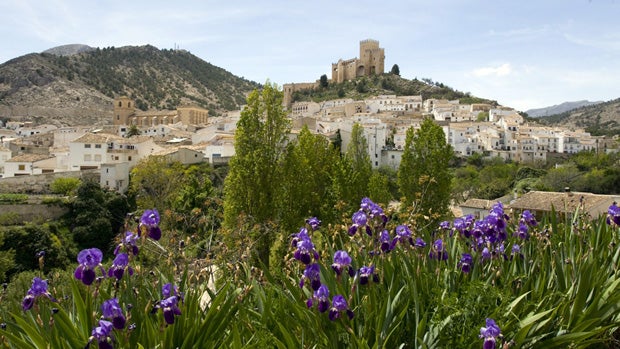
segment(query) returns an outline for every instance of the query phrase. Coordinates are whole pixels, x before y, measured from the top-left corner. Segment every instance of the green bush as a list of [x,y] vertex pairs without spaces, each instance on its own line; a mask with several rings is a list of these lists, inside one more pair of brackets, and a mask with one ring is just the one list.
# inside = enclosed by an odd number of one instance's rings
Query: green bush
[[21,204],[26,203],[29,197],[25,194],[6,193],[2,193],[1,195],[0,193],[0,203],[11,204]]

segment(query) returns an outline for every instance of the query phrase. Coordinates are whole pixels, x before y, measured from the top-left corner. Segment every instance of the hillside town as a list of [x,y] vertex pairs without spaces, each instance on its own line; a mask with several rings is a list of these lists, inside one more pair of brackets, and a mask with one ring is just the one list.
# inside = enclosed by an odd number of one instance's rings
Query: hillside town
[[[618,151],[618,138],[592,136],[584,130],[542,126],[529,124],[515,109],[484,104],[460,104],[458,100],[423,99],[421,95],[408,96],[380,95],[358,100],[347,98],[318,102],[292,102],[292,92],[318,86],[318,82],[283,85],[284,108],[288,111],[292,126],[291,139],[304,127],[331,140],[341,137],[343,150],[350,141],[353,125],[357,123],[363,127],[373,168],[385,166],[397,169],[405,146],[405,135],[408,128],[417,128],[425,118],[431,118],[442,127],[447,141],[453,148],[457,156],[467,157],[475,154],[523,163],[546,162],[558,154],[572,154],[584,151],[607,153]],[[130,170],[141,160],[149,156],[161,156],[187,164],[205,162],[215,165],[224,164],[234,155],[234,132],[242,111],[233,111],[218,117],[209,116],[208,110],[192,106],[180,107],[174,110],[144,112],[137,109],[133,100],[122,95],[113,101],[113,118],[106,127],[79,126],[66,127],[9,121],[0,126],[0,174],[3,178],[54,173],[94,170],[100,172],[100,185],[123,193],[128,187]],[[384,74],[384,51],[375,40],[360,41],[360,58],[340,60],[332,65],[332,81],[336,82],[376,74]]]

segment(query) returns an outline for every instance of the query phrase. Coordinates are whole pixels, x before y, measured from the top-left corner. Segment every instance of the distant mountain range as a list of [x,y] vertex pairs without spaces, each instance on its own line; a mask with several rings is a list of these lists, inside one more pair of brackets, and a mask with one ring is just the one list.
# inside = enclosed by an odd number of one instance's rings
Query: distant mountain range
[[538,117],[547,116],[564,113],[581,107],[602,103],[602,101],[593,102],[585,100],[580,100],[582,101],[566,102],[560,104],[542,108],[532,109],[525,111],[530,117]]

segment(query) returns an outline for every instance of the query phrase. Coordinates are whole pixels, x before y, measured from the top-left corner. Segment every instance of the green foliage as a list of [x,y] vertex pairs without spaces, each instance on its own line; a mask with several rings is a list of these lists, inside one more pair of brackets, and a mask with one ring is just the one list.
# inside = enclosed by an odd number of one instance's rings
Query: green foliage
[[14,259],[15,253],[14,249],[9,248],[4,245],[4,238],[5,232],[0,230],[0,282],[4,282],[6,280],[7,274],[10,270],[14,268]]
[[[248,97],[247,104],[241,114],[235,134],[235,155],[230,162],[230,169],[225,182],[224,225],[228,228],[233,228],[241,214],[247,216],[253,223],[262,224],[277,218],[277,202],[280,197],[283,174],[281,166],[285,152],[285,146],[290,125],[282,105],[283,94],[276,85],[267,83],[261,91],[255,90]],[[271,237],[267,242],[272,242]],[[268,258],[268,253],[263,258]]]
[[58,194],[67,196],[74,195],[76,190],[80,186],[81,182],[80,178],[68,177],[61,177],[56,179],[50,184],[50,188],[53,194]]
[[131,125],[128,130],[126,135],[127,137],[131,137],[140,135],[140,131],[137,126],[138,125]]
[[390,74],[391,74],[395,75],[400,76],[400,70],[398,65],[396,64],[394,64],[391,69]]
[[[4,237],[4,242],[0,247],[1,251],[13,251],[14,255],[14,264],[10,271],[10,275],[18,272],[38,269],[47,272],[55,268],[65,268],[70,262],[76,254],[75,246],[68,232],[55,223],[41,225],[27,224],[24,226],[14,226],[2,227],[1,233]],[[45,256],[42,258],[35,256],[41,251],[45,251]]]
[[452,181],[452,175],[448,166],[453,154],[451,146],[446,143],[445,136],[441,126],[436,125],[431,119],[427,119],[422,122],[420,129],[416,130],[412,128],[407,130],[405,145],[398,173],[398,180],[400,192],[405,198],[407,206],[415,204],[416,213],[429,217],[433,221],[439,219],[447,210],[450,198]]
[[369,197],[372,197],[376,203],[380,204],[383,206],[387,206],[393,198],[390,189],[389,179],[387,175],[382,173],[378,171],[374,171],[369,179],[368,190]]
[[[132,96],[136,103],[136,107],[142,110],[153,109],[173,109],[184,103],[192,103],[211,110],[234,110],[244,103],[246,93],[260,85],[242,78],[237,77],[223,69],[212,65],[184,50],[161,50],[149,45],[138,47],[104,48],[66,57],[59,57],[51,55],[42,55],[56,75],[63,76],[70,80],[86,84],[110,97],[122,95]],[[187,85],[196,92],[188,93]]]
[[66,218],[75,242],[80,249],[94,247],[98,248],[105,252],[111,250],[114,237],[124,229],[126,213],[132,212],[132,206],[127,198],[115,192],[106,191],[101,188],[97,182],[85,181],[80,186],[77,191],[77,195],[74,201],[70,205],[70,211]]
[[22,204],[26,203],[28,199],[28,195],[24,194],[6,193],[1,193],[0,196],[0,203],[11,204]]
[[320,76],[320,85],[323,89],[324,88],[328,87],[328,80],[327,75],[324,74]]
[[376,75],[371,79],[363,77],[341,83],[332,83],[326,88],[304,90],[293,93],[293,101],[311,101],[318,102],[347,97],[357,100],[361,100],[369,96],[385,94],[408,95],[421,95],[424,100],[430,98],[456,100],[454,99],[462,99],[461,103],[487,103],[493,105],[497,105],[496,101],[487,100],[475,97],[463,92],[455,90],[443,84],[421,81],[417,79],[408,80],[392,73],[388,73],[381,75]]
[[310,216],[320,216],[329,219],[333,210],[334,199],[330,192],[329,184],[333,168],[340,158],[327,139],[321,135],[313,135],[305,125],[296,139],[288,146],[283,163],[283,180],[281,184],[283,193],[279,202],[279,216],[281,224],[285,230],[293,231],[298,228],[299,222]]
[[142,208],[157,208],[162,212],[171,206],[171,204],[178,192],[184,179],[183,165],[178,162],[169,161],[165,157],[159,156],[149,156],[138,163],[132,170],[130,176],[129,195],[135,196],[137,205]]
[[372,166],[370,156],[368,152],[368,142],[364,134],[364,128],[360,124],[355,123],[352,128],[350,139],[344,157],[346,162],[351,166],[352,174],[350,178],[350,187],[348,196],[341,197],[344,201],[349,203],[358,202],[364,197],[368,195],[368,185],[372,172]]

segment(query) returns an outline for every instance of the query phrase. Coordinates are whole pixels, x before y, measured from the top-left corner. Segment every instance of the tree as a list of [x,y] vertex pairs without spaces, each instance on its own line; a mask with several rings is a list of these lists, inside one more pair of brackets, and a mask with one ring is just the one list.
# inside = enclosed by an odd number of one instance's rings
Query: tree
[[180,162],[172,162],[161,156],[149,156],[138,163],[131,171],[130,177],[129,194],[135,196],[138,207],[145,209],[157,208],[161,212],[169,208],[174,197],[177,194],[181,184],[184,179],[183,166]]
[[130,137],[140,135],[141,133],[137,126],[135,125],[131,125],[128,130],[127,135],[127,137]]
[[417,131],[412,128],[407,129],[405,145],[398,174],[398,182],[401,193],[405,198],[405,204],[410,205],[415,204],[416,213],[429,217],[432,221],[436,221],[442,216],[446,215],[450,199],[452,175],[449,169],[449,163],[453,155],[452,147],[446,142],[445,135],[442,128],[434,123],[431,119],[425,119]]
[[333,168],[340,158],[338,154],[328,140],[324,136],[312,134],[305,125],[298,136],[297,140],[288,147],[285,160],[283,165],[284,177],[282,184],[284,192],[280,201],[281,207],[279,215],[285,230],[295,230],[307,218],[311,216],[318,216],[324,221],[329,218],[333,210],[333,202],[330,191],[330,187],[325,184],[330,182]]
[[387,175],[382,173],[374,170],[369,180],[368,189],[369,198],[375,202],[375,203],[380,204],[384,207],[386,207],[392,199],[392,195],[390,191],[389,183],[389,179]]
[[113,246],[113,240],[117,234],[119,234],[124,226],[126,215],[134,209],[130,201],[125,197],[115,192],[107,191],[101,188],[98,183],[91,181],[84,181],[77,190],[77,196],[70,206],[70,211],[67,217],[68,224],[73,235],[73,239],[80,249],[96,247],[105,252],[110,250]]
[[224,225],[229,228],[233,228],[237,223],[238,217],[243,214],[258,223],[263,223],[276,218],[277,212],[275,202],[278,198],[278,193],[282,179],[281,163],[290,126],[282,105],[283,93],[274,85],[267,82],[262,91],[254,90],[248,97],[246,106],[242,112],[235,134],[235,155],[230,162],[230,170],[225,182]]
[[397,64],[394,64],[392,67],[390,72],[391,74],[400,76],[400,72],[399,67]]
[[328,86],[328,79],[326,74],[324,74],[320,76],[320,86],[323,88],[327,88]]
[[368,143],[364,133],[364,129],[360,124],[355,123],[352,128],[350,141],[347,146],[347,150],[345,154],[345,158],[352,170],[351,185],[349,196],[342,198],[350,205],[356,206],[363,197],[368,195],[368,185],[372,172],[372,166],[370,156],[368,152]]

